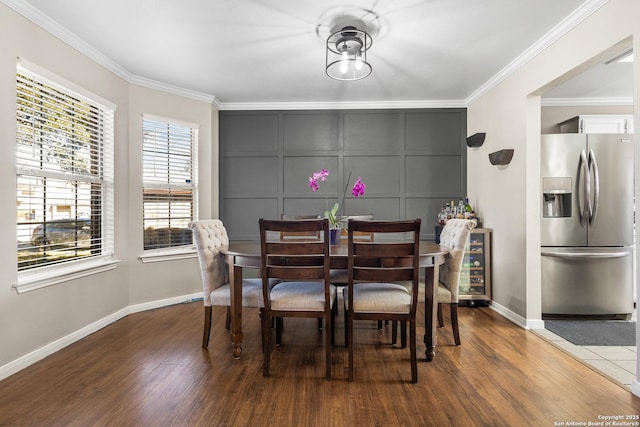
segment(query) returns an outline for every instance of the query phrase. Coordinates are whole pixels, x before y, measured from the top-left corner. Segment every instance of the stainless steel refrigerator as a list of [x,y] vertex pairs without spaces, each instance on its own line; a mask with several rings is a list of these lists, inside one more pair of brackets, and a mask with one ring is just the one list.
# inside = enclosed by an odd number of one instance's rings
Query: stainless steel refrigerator
[[555,134],[542,136],[541,159],[542,193],[541,247],[542,283],[542,315],[558,315],[630,318],[634,308],[633,277],[634,186],[634,157],[633,136],[628,134]]

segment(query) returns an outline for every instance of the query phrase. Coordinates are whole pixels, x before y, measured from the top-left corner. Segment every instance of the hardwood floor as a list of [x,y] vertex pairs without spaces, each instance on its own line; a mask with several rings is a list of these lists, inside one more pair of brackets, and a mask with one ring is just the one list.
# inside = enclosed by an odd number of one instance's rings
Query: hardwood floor
[[[224,328],[224,308],[215,308],[210,349],[201,350],[203,303],[193,302],[131,315],[0,382],[0,425],[71,426],[101,426],[284,425],[381,426],[391,425],[476,426],[553,426],[557,423],[600,421],[599,416],[640,414],[640,399],[536,336],[512,324],[488,308],[459,308],[459,318],[462,346],[455,347],[450,329],[441,330],[435,361],[424,363],[424,345],[419,338],[418,384],[410,384],[409,350],[389,347],[390,333],[387,327],[380,336],[374,321],[356,323],[356,370],[354,383],[347,382],[348,352],[343,346],[343,316],[337,320],[336,345],[333,351],[333,380],[325,380],[322,341],[315,319],[286,319],[282,345],[272,353],[271,378],[263,378],[260,325],[256,309],[245,312],[243,358],[233,359],[228,335]],[[418,337],[423,337],[423,327],[418,327]]]

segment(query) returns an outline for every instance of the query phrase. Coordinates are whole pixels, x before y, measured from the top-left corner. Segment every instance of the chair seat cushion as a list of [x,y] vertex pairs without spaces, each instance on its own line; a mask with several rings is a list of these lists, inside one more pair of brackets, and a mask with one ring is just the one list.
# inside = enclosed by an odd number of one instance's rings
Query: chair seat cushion
[[[412,295],[405,286],[395,283],[355,283],[353,288],[354,304],[354,312],[371,313],[376,313],[380,312],[387,313],[406,314],[410,313]],[[345,303],[345,307],[348,307],[348,288],[344,288],[343,292]]]
[[[249,279],[243,279],[242,302],[242,307],[256,307],[260,308],[264,307],[262,288],[262,279],[258,278],[253,278]],[[213,306],[231,306],[230,289],[230,283],[225,283],[225,284],[213,290],[210,295],[211,301]],[[275,286],[278,281],[272,280],[270,284],[271,286]]]
[[[322,312],[325,308],[325,303],[324,282],[280,282],[273,287],[270,292],[271,306],[271,310],[307,311]],[[333,306],[337,295],[335,286],[330,285],[330,305]]]
[[453,294],[444,284],[440,283],[438,284],[437,293],[437,302],[440,303],[456,303],[458,302],[454,300],[454,296]]

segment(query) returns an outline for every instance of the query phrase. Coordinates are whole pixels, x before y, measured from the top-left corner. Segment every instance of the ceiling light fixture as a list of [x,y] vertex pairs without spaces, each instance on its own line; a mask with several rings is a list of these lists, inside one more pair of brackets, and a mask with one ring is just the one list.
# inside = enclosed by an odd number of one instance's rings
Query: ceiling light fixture
[[359,30],[355,26],[347,25],[334,32],[327,38],[326,45],[326,74],[330,77],[337,80],[350,81],[359,80],[368,76],[372,71],[372,67],[367,61],[367,53],[371,46],[372,42],[371,36],[364,30]]

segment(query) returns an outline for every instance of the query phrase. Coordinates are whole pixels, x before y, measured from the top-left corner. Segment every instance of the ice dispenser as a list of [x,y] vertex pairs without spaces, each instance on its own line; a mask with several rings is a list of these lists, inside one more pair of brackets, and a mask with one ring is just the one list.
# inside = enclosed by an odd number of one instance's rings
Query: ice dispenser
[[572,195],[572,181],[571,177],[543,177],[543,218],[550,218],[571,217]]

